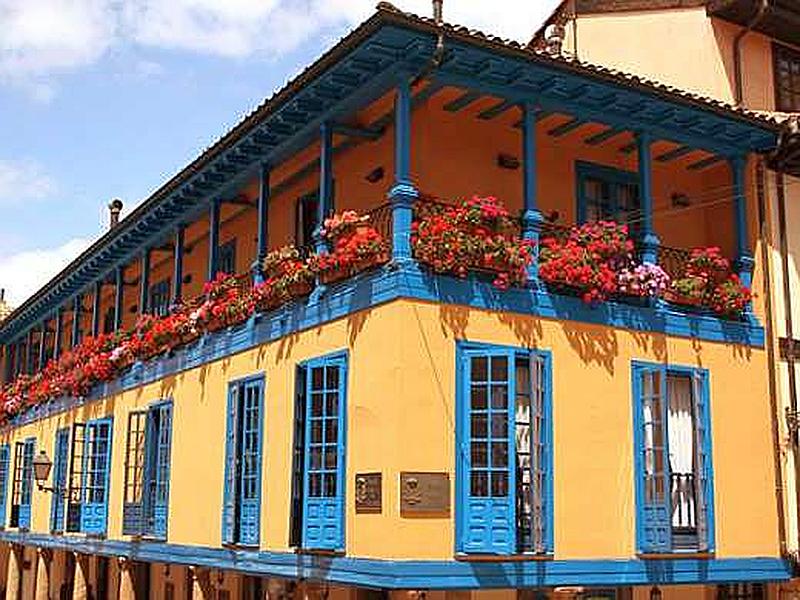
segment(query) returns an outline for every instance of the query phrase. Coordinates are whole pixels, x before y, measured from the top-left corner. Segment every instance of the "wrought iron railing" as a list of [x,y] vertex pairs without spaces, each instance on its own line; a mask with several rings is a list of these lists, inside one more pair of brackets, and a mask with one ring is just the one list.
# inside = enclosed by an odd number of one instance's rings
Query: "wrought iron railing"
[[684,533],[694,533],[697,529],[696,496],[696,492],[695,477],[694,473],[671,473],[670,477],[671,491],[672,519],[673,529]]

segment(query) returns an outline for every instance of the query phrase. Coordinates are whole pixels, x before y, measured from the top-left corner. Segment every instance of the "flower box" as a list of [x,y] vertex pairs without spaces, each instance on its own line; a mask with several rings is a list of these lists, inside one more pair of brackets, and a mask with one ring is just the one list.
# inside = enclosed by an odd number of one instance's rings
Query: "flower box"
[[372,269],[388,262],[388,253],[382,252],[383,253],[368,256],[347,265],[337,265],[320,271],[320,281],[324,284],[330,284],[347,279],[358,273]]

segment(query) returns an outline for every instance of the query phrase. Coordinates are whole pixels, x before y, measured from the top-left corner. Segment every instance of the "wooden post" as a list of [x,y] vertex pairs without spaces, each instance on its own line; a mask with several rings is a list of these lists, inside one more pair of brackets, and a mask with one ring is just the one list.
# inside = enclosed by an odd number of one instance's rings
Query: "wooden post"
[[56,360],[60,356],[62,339],[61,339],[63,334],[62,330],[63,326],[63,309],[60,307],[56,309],[55,322],[55,328],[53,350],[53,359]]
[[135,587],[133,565],[131,561],[123,556],[118,559],[119,571],[119,583],[118,600],[136,600],[136,591]]
[[149,299],[150,257],[151,255],[151,250],[147,247],[143,253],[141,258],[140,277],[140,290],[139,311],[140,315],[144,315],[148,313],[149,309],[148,303]]
[[98,281],[95,285],[93,298],[92,319],[92,336],[97,337],[101,329],[101,310],[102,288],[103,284],[102,281]]
[[43,548],[37,548],[37,563],[36,572],[35,595],[36,600],[49,600],[50,596],[50,580],[52,553],[49,549]]
[[82,303],[83,299],[81,294],[79,294],[74,298],[73,311],[73,317],[71,339],[71,347],[75,347],[79,343],[81,330],[81,322]]
[[174,258],[173,281],[173,295],[172,304],[175,306],[181,305],[182,301],[183,272],[184,252],[185,226],[181,224],[176,228],[174,240]]
[[543,219],[541,212],[538,206],[537,188],[536,117],[536,108],[532,105],[527,103],[522,105],[522,144],[523,166],[523,193],[522,238],[531,242],[534,259],[528,270],[528,278],[532,285],[538,285],[538,245]]
[[752,284],[752,274],[754,266],[754,260],[750,249],[747,210],[746,187],[745,183],[747,166],[747,157],[743,155],[735,157],[730,160],[734,199],[734,217],[736,229],[736,266],[741,283],[749,288]]
[[209,212],[209,231],[208,242],[209,246],[208,251],[208,265],[207,280],[212,282],[215,278],[218,270],[219,252],[220,207],[220,201],[216,199],[211,201]]
[[89,571],[88,557],[79,553],[75,553],[75,567],[73,591],[73,600],[88,600],[88,569]]
[[270,186],[270,170],[268,164],[262,164],[260,169],[258,202],[257,209],[258,215],[257,248],[257,255],[256,260],[252,267],[252,271],[255,283],[259,283],[263,281],[263,274],[262,263],[268,252],[269,210]]
[[652,140],[649,132],[639,132],[636,139],[638,148],[638,164],[641,206],[641,229],[642,263],[657,264],[660,241],[653,229],[653,195],[652,172],[652,161],[651,150]]
[[411,251],[410,236],[413,217],[413,205],[419,195],[411,179],[411,91],[410,82],[408,76],[402,76],[397,87],[395,103],[395,183],[389,192],[392,208],[392,257],[395,262],[405,262],[411,260]]
[[23,558],[22,553],[22,547],[12,544],[8,562],[8,571],[6,587],[6,600],[21,600],[21,563]]
[[122,328],[124,304],[124,274],[125,270],[124,266],[118,266],[115,272],[115,288],[114,311],[114,330],[117,331]]

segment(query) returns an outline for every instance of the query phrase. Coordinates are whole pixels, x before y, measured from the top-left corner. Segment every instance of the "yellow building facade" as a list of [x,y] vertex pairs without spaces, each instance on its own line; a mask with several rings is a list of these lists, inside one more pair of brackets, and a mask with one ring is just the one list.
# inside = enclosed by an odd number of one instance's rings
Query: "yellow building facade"
[[[0,325],[7,408],[0,441],[1,580],[8,598],[231,598],[360,596],[708,597],[791,578],[770,382],[771,346],[764,325],[774,316],[762,253],[762,162],[779,144],[781,121],[431,21],[382,5],[377,13],[115,227]],[[481,271],[462,278],[436,272],[411,252],[421,205],[474,197],[498,196],[519,219],[519,234],[535,243],[552,231],[605,217],[629,223],[643,261],[678,276],[696,247],[717,246],[756,295],[734,318],[649,297],[590,303],[541,279],[534,260],[523,284],[500,290]],[[203,293],[203,284],[220,271],[261,279],[260,258],[288,243],[319,248],[322,218],[347,209],[367,213],[389,243],[387,262],[333,283],[318,280],[310,295],[262,310],[128,366],[79,395],[17,400],[14,383],[98,334],[130,329],[144,313],[162,315]]]

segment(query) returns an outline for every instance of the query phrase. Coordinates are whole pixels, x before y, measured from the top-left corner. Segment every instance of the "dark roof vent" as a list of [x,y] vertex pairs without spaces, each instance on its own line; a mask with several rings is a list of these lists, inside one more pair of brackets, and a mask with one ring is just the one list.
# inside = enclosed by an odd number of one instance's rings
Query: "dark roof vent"
[[119,198],[115,198],[108,204],[109,212],[109,229],[114,229],[119,223],[120,219],[120,215],[123,208],[123,203]]

